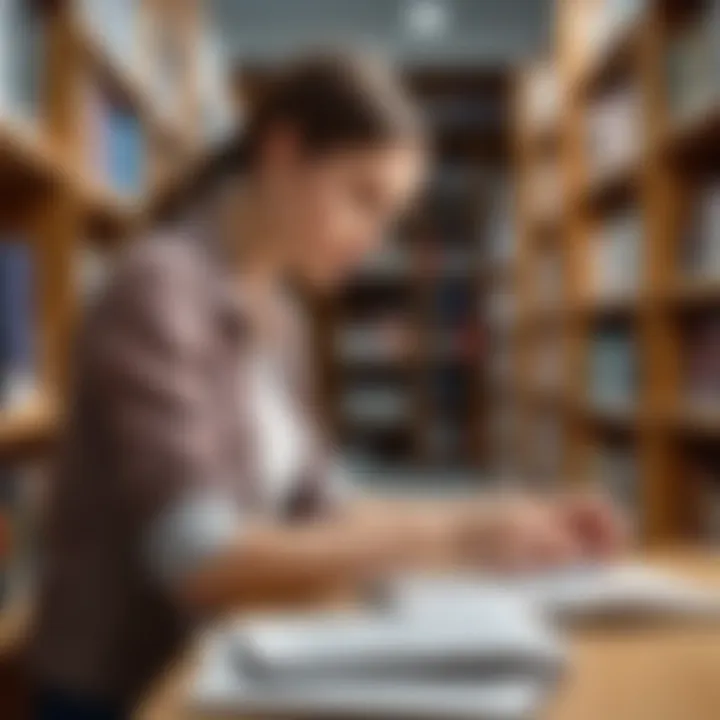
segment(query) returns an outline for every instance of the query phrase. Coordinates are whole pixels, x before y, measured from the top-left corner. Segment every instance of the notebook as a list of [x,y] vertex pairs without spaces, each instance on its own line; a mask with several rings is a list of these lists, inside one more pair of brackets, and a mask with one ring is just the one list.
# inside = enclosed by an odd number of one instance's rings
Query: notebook
[[681,619],[720,620],[720,591],[712,591],[678,575],[649,568],[639,564],[620,564],[605,566],[587,566],[509,578],[482,578],[470,575],[420,576],[402,578],[392,581],[383,590],[383,598],[404,615],[431,616],[448,613],[451,607],[453,614],[471,616],[475,614],[479,598],[483,597],[489,588],[501,588],[524,599],[543,613],[562,620],[626,619],[641,620]]
[[370,718],[432,720],[532,720],[545,700],[549,689],[548,684],[528,678],[492,679],[425,679],[421,682],[391,677],[368,680],[349,678],[280,681],[270,678],[259,679],[248,674],[236,660],[237,646],[231,635],[222,631],[208,635],[190,701],[194,710],[211,716],[218,712],[228,717],[321,718],[356,718],[366,720]]

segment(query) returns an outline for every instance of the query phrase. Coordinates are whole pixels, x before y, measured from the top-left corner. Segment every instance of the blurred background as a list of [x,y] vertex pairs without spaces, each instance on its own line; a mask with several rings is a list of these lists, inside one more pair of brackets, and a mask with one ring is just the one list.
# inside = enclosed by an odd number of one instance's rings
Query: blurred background
[[319,44],[366,46],[393,57],[421,100],[436,136],[437,160],[426,198],[339,298],[306,298],[313,321],[315,365],[325,421],[347,464],[362,481],[398,492],[449,492],[501,482],[545,489],[595,482],[626,506],[644,543],[720,542],[720,160],[720,1],[714,0],[7,0],[0,2],[0,572],[7,611],[0,611],[0,650],[19,632],[14,602],[32,569],[33,516],[54,439],[62,423],[73,330],[86,304],[101,287],[121,244],[153,225],[159,209],[208,151],[249,111],[280,59]]

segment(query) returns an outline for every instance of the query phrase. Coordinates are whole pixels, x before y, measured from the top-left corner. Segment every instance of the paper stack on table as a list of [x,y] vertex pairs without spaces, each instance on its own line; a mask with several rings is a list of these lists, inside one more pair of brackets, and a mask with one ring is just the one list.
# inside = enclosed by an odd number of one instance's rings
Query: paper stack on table
[[272,717],[439,718],[446,720],[529,720],[536,717],[565,665],[563,647],[554,619],[720,619],[720,596],[672,575],[655,572],[636,564],[568,570],[509,579],[454,575],[401,577],[384,584],[379,599],[371,608],[355,613],[328,613],[246,620],[208,638],[192,701],[198,708],[238,716]]
[[202,709],[257,716],[425,718],[488,720],[525,720],[533,717],[560,673],[565,655],[555,633],[521,600],[493,588],[478,598],[474,616],[455,617],[452,613],[434,619],[381,611],[338,614],[323,614],[247,621],[209,638],[194,693],[194,703]]

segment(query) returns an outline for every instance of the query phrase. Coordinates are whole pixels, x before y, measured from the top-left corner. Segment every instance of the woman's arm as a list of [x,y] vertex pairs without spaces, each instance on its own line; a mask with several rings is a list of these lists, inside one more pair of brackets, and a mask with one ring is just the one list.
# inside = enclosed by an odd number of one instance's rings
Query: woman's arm
[[619,514],[601,498],[586,495],[544,500],[519,497],[495,498],[484,497],[445,501],[418,501],[371,499],[353,503],[335,518],[299,525],[255,522],[244,528],[230,543],[176,585],[181,601],[201,611],[222,612],[250,600],[258,601],[299,592],[341,587],[347,589],[384,573],[426,566],[457,567],[464,564],[508,571],[550,566],[578,560],[587,556],[605,556],[617,551],[625,538]]

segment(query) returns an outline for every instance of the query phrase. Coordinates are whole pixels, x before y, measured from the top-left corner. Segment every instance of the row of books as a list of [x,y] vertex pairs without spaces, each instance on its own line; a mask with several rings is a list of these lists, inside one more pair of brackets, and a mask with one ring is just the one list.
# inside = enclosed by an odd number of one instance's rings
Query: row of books
[[639,368],[635,335],[629,328],[612,326],[600,327],[593,334],[590,341],[589,368],[589,398],[592,404],[599,409],[613,411],[617,410],[624,411],[632,407],[636,400],[639,387]]
[[84,103],[84,131],[83,136],[86,167],[93,181],[101,183],[125,196],[134,197],[141,193],[145,182],[147,155],[146,141],[141,120],[133,109],[107,92],[98,84],[90,82],[85,86]]
[[700,11],[694,19],[673,38],[667,56],[667,80],[670,111],[676,122],[682,123],[718,107],[720,100],[720,49],[718,49],[718,37],[720,33],[720,0],[707,0],[700,6]]
[[691,215],[682,239],[680,251],[680,265],[687,276],[703,280],[720,280],[720,181],[717,180],[706,185],[699,187],[692,200]]
[[33,260],[31,243],[24,237],[0,237],[0,410],[18,407],[28,401],[35,390],[36,378],[37,325],[36,304],[36,276]]
[[643,235],[643,227],[641,215],[637,210],[633,209],[621,213],[602,222],[593,240],[591,263],[591,295],[598,299],[614,298],[634,295],[638,292],[641,280]]
[[589,170],[589,176],[591,180],[608,176],[614,172],[626,167],[638,159],[644,136],[642,132],[640,95],[638,90],[633,84],[613,90],[597,98],[590,106],[587,112],[587,154]]
[[692,319],[688,328],[684,344],[685,360],[685,400],[697,411],[705,409],[716,415],[720,394],[720,313],[715,310],[701,314]]
[[14,120],[35,122],[40,119],[42,111],[43,73],[45,66],[47,40],[46,35],[46,19],[40,2],[33,0],[4,0],[0,4],[0,119],[7,118]]
[[335,341],[337,354],[346,362],[365,364],[376,362],[406,362],[417,353],[419,343],[416,330],[408,316],[387,314],[385,316],[368,321],[354,323],[337,330]]
[[698,528],[701,538],[716,546],[720,544],[720,455],[717,451],[711,449],[694,454],[689,460],[688,467],[689,479],[689,486],[695,494],[697,499],[696,506],[699,512],[698,523]]

